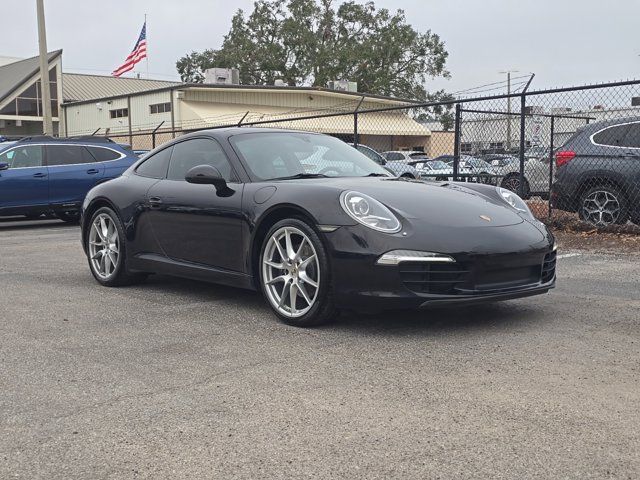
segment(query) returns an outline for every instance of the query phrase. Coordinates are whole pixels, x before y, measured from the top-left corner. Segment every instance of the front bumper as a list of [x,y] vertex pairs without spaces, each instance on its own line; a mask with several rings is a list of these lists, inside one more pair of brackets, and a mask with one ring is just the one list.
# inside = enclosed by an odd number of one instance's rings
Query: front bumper
[[[485,241],[486,247],[480,248],[477,244],[469,243],[468,252],[460,249],[460,242],[450,241],[453,248],[448,251],[440,245],[439,249],[431,248],[415,240],[370,234],[361,227],[342,227],[335,232],[327,235],[331,245],[332,281],[337,307],[362,311],[375,311],[387,309],[412,309],[443,306],[454,306],[506,300],[542,294],[555,287],[555,253],[553,249],[554,239],[550,234],[544,235],[526,232],[532,227],[524,225],[487,229],[468,241]],[[389,244],[415,250],[434,251],[450,256],[456,262],[446,263],[436,263],[404,261],[396,265],[380,265],[376,263],[382,254],[394,249]],[[496,243],[489,242],[491,236],[496,236]],[[377,240],[387,240],[379,245]]]

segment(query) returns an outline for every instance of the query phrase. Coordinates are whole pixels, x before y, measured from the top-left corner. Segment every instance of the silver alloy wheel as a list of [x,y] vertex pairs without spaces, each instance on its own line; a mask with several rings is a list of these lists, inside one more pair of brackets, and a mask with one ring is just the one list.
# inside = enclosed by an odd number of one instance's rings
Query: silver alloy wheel
[[519,177],[516,176],[512,176],[503,182],[503,187],[517,194],[519,194],[520,186],[520,181]]
[[320,285],[320,272],[318,256],[312,243],[305,233],[296,227],[286,226],[277,230],[269,239],[263,253],[262,260],[262,278],[268,298],[273,307],[281,314],[288,317],[295,318],[302,316],[311,309],[317,298]]
[[102,213],[93,219],[92,225],[89,234],[89,255],[92,269],[101,279],[108,280],[114,273],[118,264],[120,253],[120,242],[117,228],[112,218],[108,214]]
[[583,200],[582,207],[582,212],[584,220],[596,226],[606,226],[615,223],[618,219],[620,215],[620,204],[618,199],[614,194],[609,191],[603,190],[599,190],[591,193]]

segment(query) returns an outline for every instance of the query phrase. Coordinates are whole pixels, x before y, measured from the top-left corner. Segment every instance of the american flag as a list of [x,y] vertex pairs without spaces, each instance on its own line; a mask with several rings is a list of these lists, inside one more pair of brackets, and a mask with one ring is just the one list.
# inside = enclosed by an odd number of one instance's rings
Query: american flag
[[134,66],[142,60],[147,57],[146,25],[146,21],[145,21],[138,39],[132,51],[128,56],[122,65],[118,67],[112,72],[112,76],[118,77],[134,68]]

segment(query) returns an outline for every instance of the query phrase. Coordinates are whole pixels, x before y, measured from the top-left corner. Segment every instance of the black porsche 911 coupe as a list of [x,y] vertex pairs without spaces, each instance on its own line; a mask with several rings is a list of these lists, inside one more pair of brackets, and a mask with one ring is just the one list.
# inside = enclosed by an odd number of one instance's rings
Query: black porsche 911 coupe
[[319,134],[264,128],[233,128],[202,131],[182,136],[150,152],[118,178],[94,187],[85,198],[82,213],[82,240],[92,274],[101,285],[118,286],[136,282],[154,272],[261,290],[279,318],[295,326],[316,325],[332,318],[339,309],[372,310],[505,300],[545,293],[555,285],[555,241],[548,229],[533,217],[526,204],[511,191],[482,184],[439,183],[393,178],[385,169],[337,138]]

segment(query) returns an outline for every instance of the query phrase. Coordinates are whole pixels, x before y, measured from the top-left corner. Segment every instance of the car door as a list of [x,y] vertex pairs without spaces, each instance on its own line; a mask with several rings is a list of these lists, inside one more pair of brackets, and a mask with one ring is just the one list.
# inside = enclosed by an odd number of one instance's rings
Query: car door
[[48,204],[49,193],[48,188],[48,170],[44,163],[43,147],[39,145],[22,145],[11,148],[0,154],[0,162],[8,165],[8,169],[0,170],[0,211],[5,214],[16,214],[40,208],[46,208]]
[[96,161],[85,146],[74,144],[52,144],[45,146],[45,156],[49,172],[49,202],[55,206],[79,206],[90,189],[97,184],[104,174],[104,164]]
[[[147,193],[148,201],[151,206],[150,215],[152,228],[161,247],[166,255],[173,259],[234,271],[243,271],[244,255],[240,247],[242,243],[242,222],[241,203],[243,186],[240,182],[219,142],[207,137],[198,137],[174,144],[166,178],[153,185]],[[206,164],[217,168],[228,183],[232,193],[221,197],[212,185],[191,184],[185,181],[185,175],[192,167]]]

